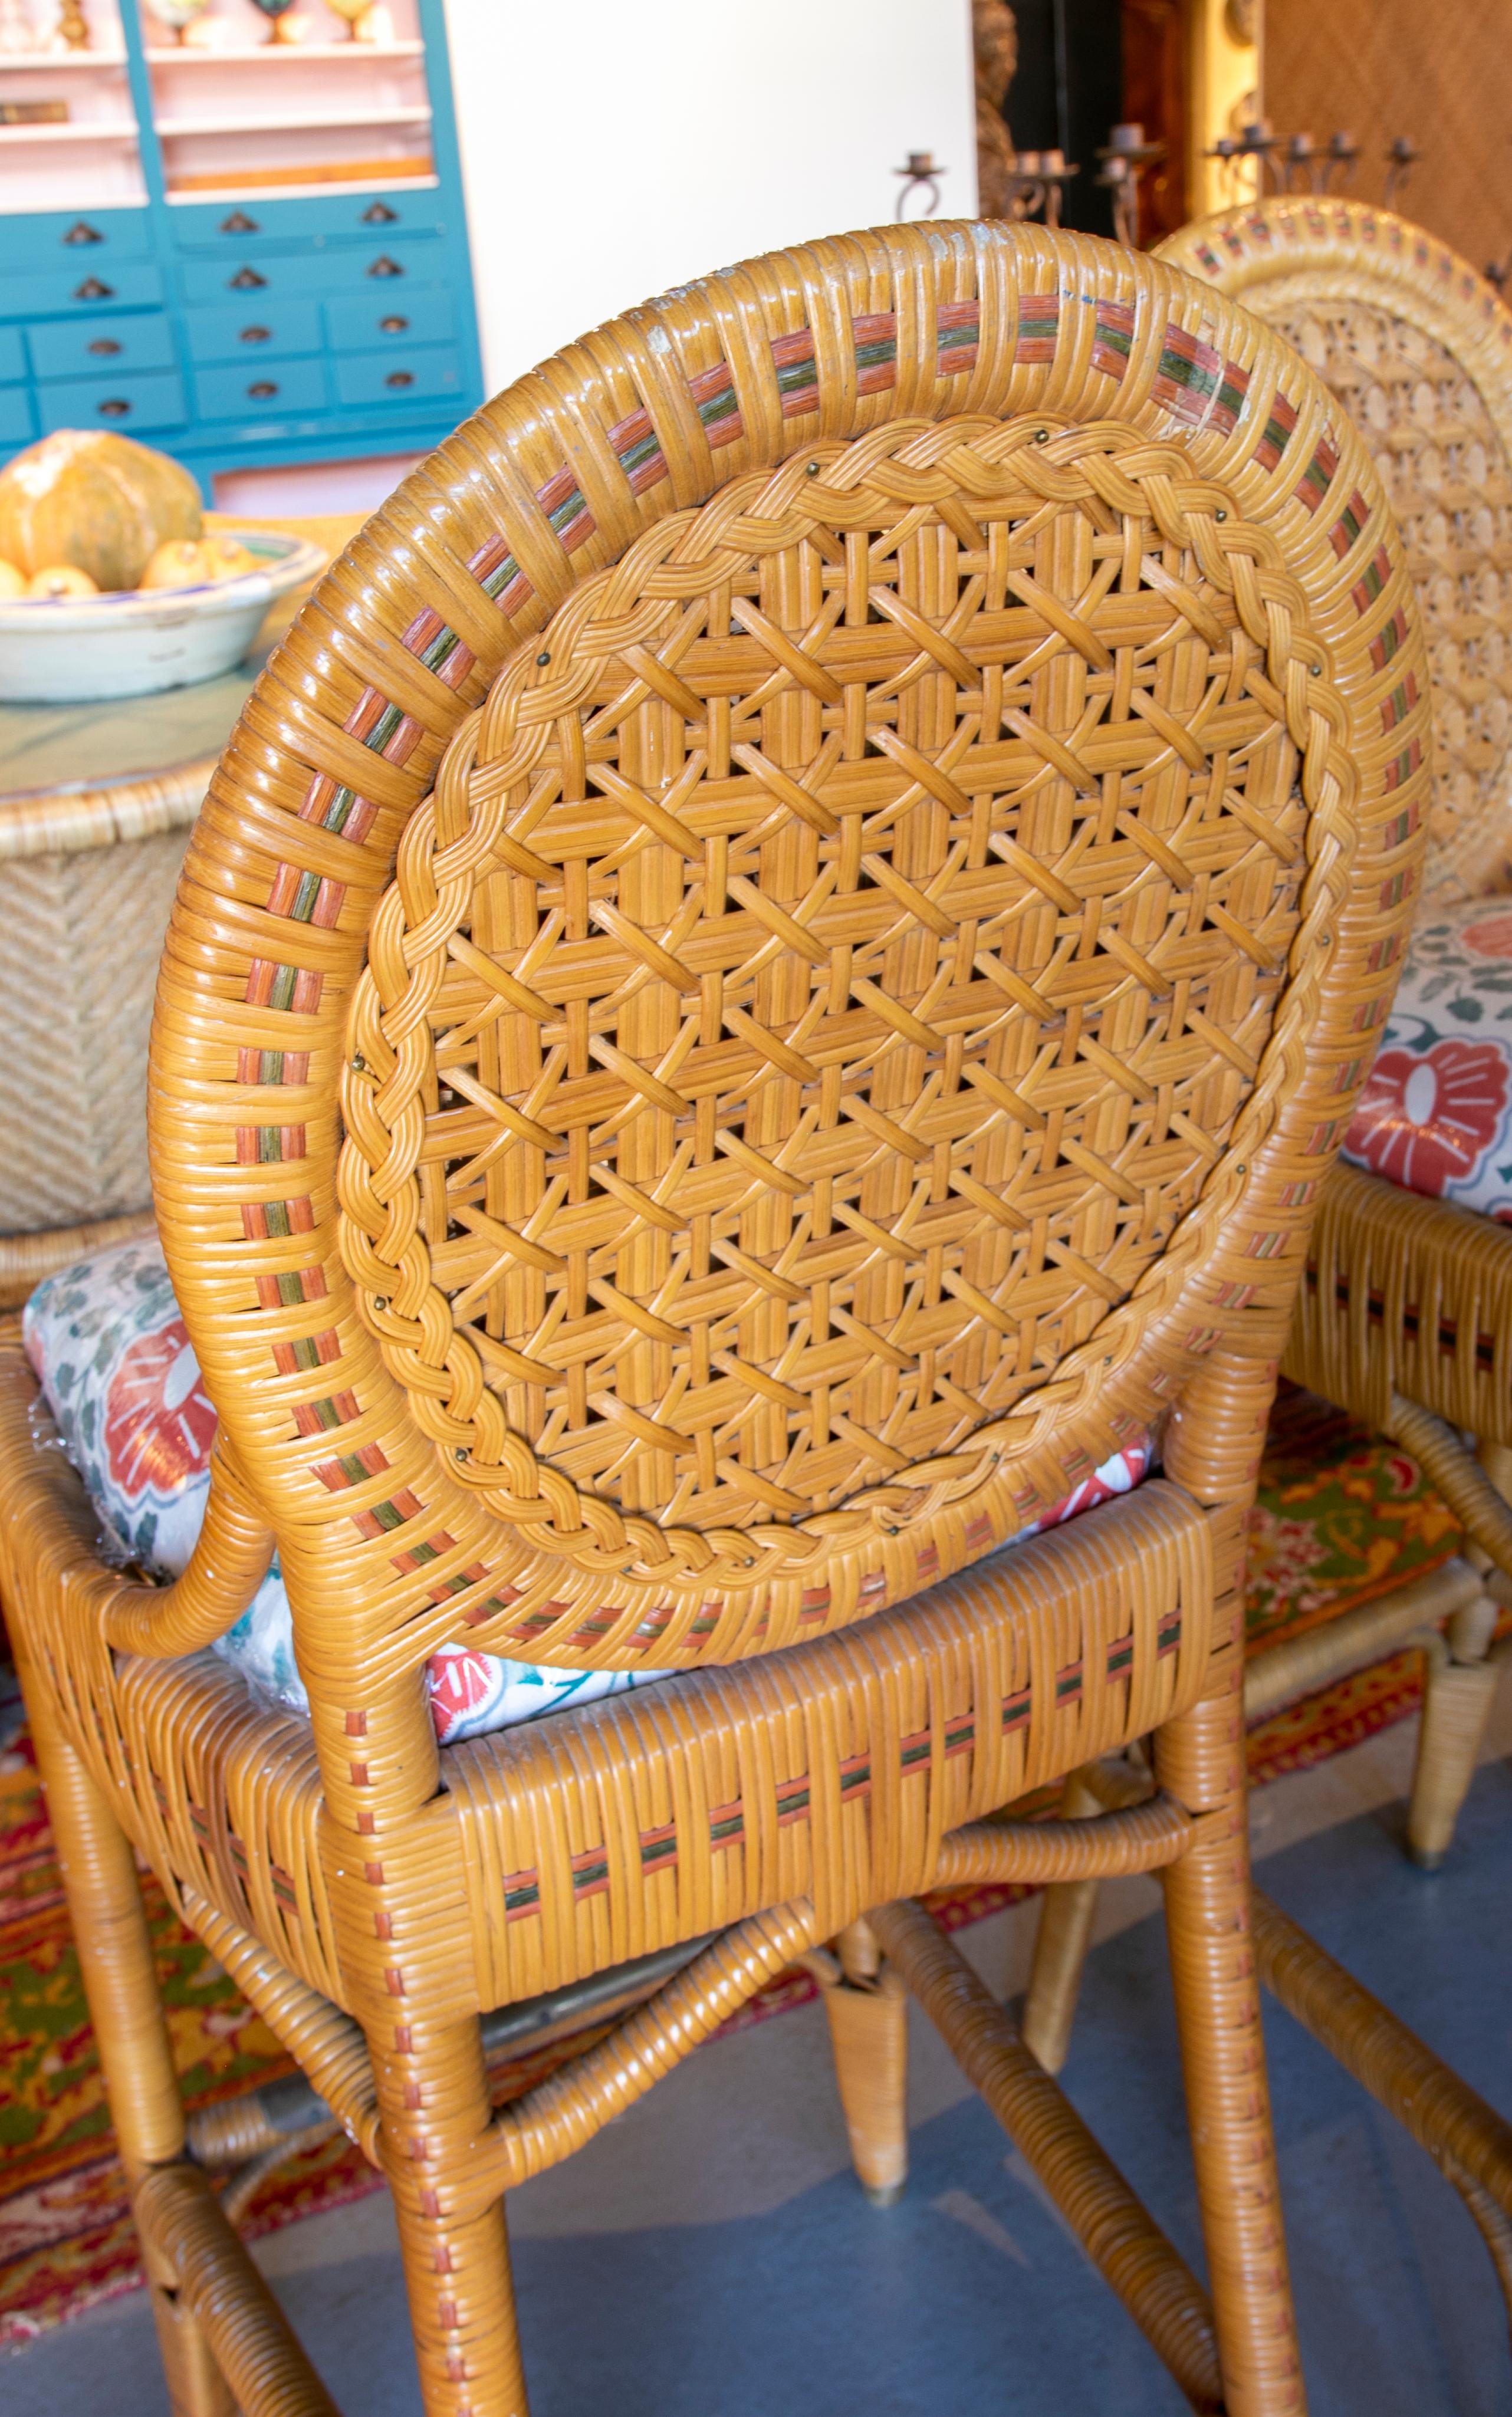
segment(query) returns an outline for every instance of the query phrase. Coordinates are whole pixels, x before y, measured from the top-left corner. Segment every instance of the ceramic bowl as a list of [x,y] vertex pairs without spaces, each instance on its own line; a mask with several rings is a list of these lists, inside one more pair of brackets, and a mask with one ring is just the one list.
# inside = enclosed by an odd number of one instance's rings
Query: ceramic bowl
[[218,528],[217,534],[235,538],[256,558],[257,568],[230,580],[177,589],[109,593],[84,600],[23,599],[0,602],[0,703],[71,704],[130,697],[191,684],[227,671],[248,650],[274,597],[313,579],[325,566],[323,550],[298,537],[263,530]]

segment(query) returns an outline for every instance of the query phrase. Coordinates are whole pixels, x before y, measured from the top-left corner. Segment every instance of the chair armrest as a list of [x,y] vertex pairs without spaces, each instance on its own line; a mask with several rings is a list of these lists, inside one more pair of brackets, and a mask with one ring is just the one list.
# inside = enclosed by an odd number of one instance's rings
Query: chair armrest
[[99,1519],[80,1479],[61,1449],[41,1448],[52,1429],[33,1372],[18,1341],[0,1344],[0,1528],[6,1534],[6,1558],[24,1598],[42,1604],[84,1588],[92,1600],[107,1643],[119,1651],[157,1658],[175,1658],[200,1649],[226,1633],[249,1605],[272,1558],[274,1537],[258,1517],[218,1443],[206,1521],[188,1567],[176,1580],[161,1588],[141,1583],[107,1566],[99,1556]]

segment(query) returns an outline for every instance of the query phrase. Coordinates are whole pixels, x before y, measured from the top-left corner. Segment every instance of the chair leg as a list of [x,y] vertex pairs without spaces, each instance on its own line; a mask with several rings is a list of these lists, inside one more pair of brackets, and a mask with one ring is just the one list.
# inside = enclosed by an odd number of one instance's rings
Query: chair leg
[[1440,1867],[1452,1843],[1459,1814],[1473,1779],[1496,1691],[1499,1667],[1484,1658],[1496,1606],[1487,1596],[1482,1599],[1490,1619],[1481,1621],[1478,1635],[1460,1615],[1450,1625],[1448,1642],[1430,1638],[1426,1653],[1425,1688],[1408,1818],[1408,1847],[1413,1860],[1428,1871]]
[[907,2039],[907,1990],[900,1977],[882,1962],[875,1938],[863,1921],[849,1925],[837,1941],[840,1975],[826,1978],[822,1988],[839,2092],[857,2178],[867,2198],[878,2208],[893,2204],[905,2190],[908,2164],[906,2093]]
[[1036,1929],[1022,2025],[1023,2040],[1046,2073],[1058,2074],[1065,2061],[1077,2004],[1082,1973],[1089,1950],[1101,1882],[1096,1879],[1050,1884],[1044,1891]]
[[[23,1630],[17,1620],[17,1659],[119,2152],[129,2181],[135,2185],[151,2167],[175,2162],[184,2151],[184,2123],[168,2032],[160,1999],[150,1940],[130,1844],[84,1763],[55,1723],[48,1688],[29,1681]],[[197,2322],[176,2294],[176,2273],[155,2242],[144,2231],[142,2248],[173,2417],[235,2417],[235,2405]]]
[[[1055,1882],[1046,1888],[1041,1901],[1021,2029],[1021,2037],[1046,2073],[1058,2074],[1065,2061],[1077,2007],[1083,1967],[1089,1951],[1100,1881]],[[1082,1773],[1073,1771],[1062,1792],[1061,1816],[1068,1818],[1092,1817],[1102,1808]]]
[[1305,2408],[1279,2198],[1251,1926],[1240,1660],[1231,1646],[1220,1688],[1156,1735],[1156,1780],[1199,1818],[1199,1835],[1185,1857],[1164,1872],[1169,1950],[1199,2204],[1229,2417],[1296,2417]]
[[[1451,1846],[1459,1814],[1473,1778],[1495,1692],[1496,1665],[1487,1660],[1497,1618],[1497,1604],[1488,1592],[1457,1611],[1446,1624],[1443,1642],[1430,1641],[1426,1661],[1424,1699],[1408,1818],[1408,1852],[1425,1870],[1438,1869]],[[1512,1502],[1512,1448],[1482,1438],[1474,1452],[1481,1473],[1504,1502]],[[1493,1567],[1489,1552],[1470,1546],[1469,1558],[1485,1572]]]
[[479,2020],[410,2020],[395,2025],[391,2014],[367,2027],[382,2115],[381,2159],[394,2201],[425,2417],[528,2417],[502,2198],[474,2216],[460,2218],[444,2213],[449,2172],[465,2184],[471,2148],[488,2127],[490,2105]]

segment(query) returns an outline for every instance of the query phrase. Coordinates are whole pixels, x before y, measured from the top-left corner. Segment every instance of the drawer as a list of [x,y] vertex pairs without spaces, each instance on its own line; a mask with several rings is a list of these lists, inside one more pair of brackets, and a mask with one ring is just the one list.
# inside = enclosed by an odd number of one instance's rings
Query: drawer
[[327,403],[324,361],[318,358],[240,363],[228,367],[197,369],[193,380],[199,416],[206,419],[254,419],[263,414],[320,409]]
[[164,299],[162,277],[156,266],[102,262],[95,266],[80,259],[71,267],[0,277],[0,319],[33,319],[53,314],[80,317],[108,311],[114,306],[160,307]]
[[462,375],[457,353],[453,347],[409,347],[400,344],[381,353],[337,357],[334,362],[339,401],[348,405],[391,403],[398,404],[420,400],[462,394]]
[[119,260],[145,260],[149,251],[149,211],[144,208],[30,213],[0,220],[0,274],[32,272],[45,266],[102,267]]
[[326,327],[330,347],[339,352],[361,351],[403,339],[408,343],[440,342],[451,339],[455,333],[452,296],[447,286],[434,285],[405,289],[402,294],[377,293],[328,300],[325,306]]
[[186,251],[243,253],[271,246],[385,239],[390,236],[438,236],[448,232],[448,220],[439,190],[374,196],[371,192],[285,201],[251,199],[240,205],[174,204],[169,219],[176,245]]
[[44,433],[62,428],[106,427],[130,435],[181,425],[186,418],[182,382],[176,373],[162,372],[115,378],[98,375],[94,379],[50,384],[38,388],[38,399]]
[[267,310],[258,308],[258,296],[253,295],[231,307],[191,310],[184,315],[191,359],[196,362],[252,361],[321,351],[320,305],[313,299],[284,300]]
[[33,324],[26,331],[34,372],[38,379],[115,377],[124,372],[176,367],[172,329],[166,315],[160,313],[123,314],[109,316],[94,315],[77,320]]
[[316,249],[297,252],[251,254],[244,251],[215,260],[185,260],[178,272],[187,300],[192,304],[238,302],[263,309],[288,296],[328,293],[369,295],[376,291],[381,300],[404,286],[405,281],[430,281],[429,256],[410,243],[364,247]]
[[31,392],[25,387],[0,388],[0,447],[8,448],[27,443],[37,434]]
[[21,328],[0,326],[0,383],[21,380],[27,376],[26,356]]

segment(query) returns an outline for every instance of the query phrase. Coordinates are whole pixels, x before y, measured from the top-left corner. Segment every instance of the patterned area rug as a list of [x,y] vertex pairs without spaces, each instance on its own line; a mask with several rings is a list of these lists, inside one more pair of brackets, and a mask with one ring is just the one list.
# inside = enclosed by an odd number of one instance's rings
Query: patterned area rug
[[[140,2283],[140,2271],[48,1827],[13,1675],[0,1660],[0,2343],[18,2343]],[[1287,1388],[1276,1406],[1255,1518],[1250,1575],[1250,1649],[1296,1632],[1445,1559],[1461,1538],[1412,1460],[1312,1396]],[[237,2094],[289,2070],[288,2059],[201,1945],[176,1923],[150,1877],[145,1893],[184,2097],[191,2108]],[[1411,1714],[1420,1701],[1420,1658],[1409,1652],[1272,1718],[1250,1734],[1250,1771],[1256,1785],[1321,1761]],[[259,2234],[383,2186],[352,2147],[340,2137],[292,2161],[264,2184],[246,2228]],[[513,2063],[496,2077],[500,2100],[518,2094],[601,2033],[592,2031]],[[981,1919],[1029,1891],[987,1888],[945,1893],[932,1902],[950,1928]],[[813,1982],[802,1970],[779,1976],[734,2019],[733,2029],[767,2018],[814,1995]]]

